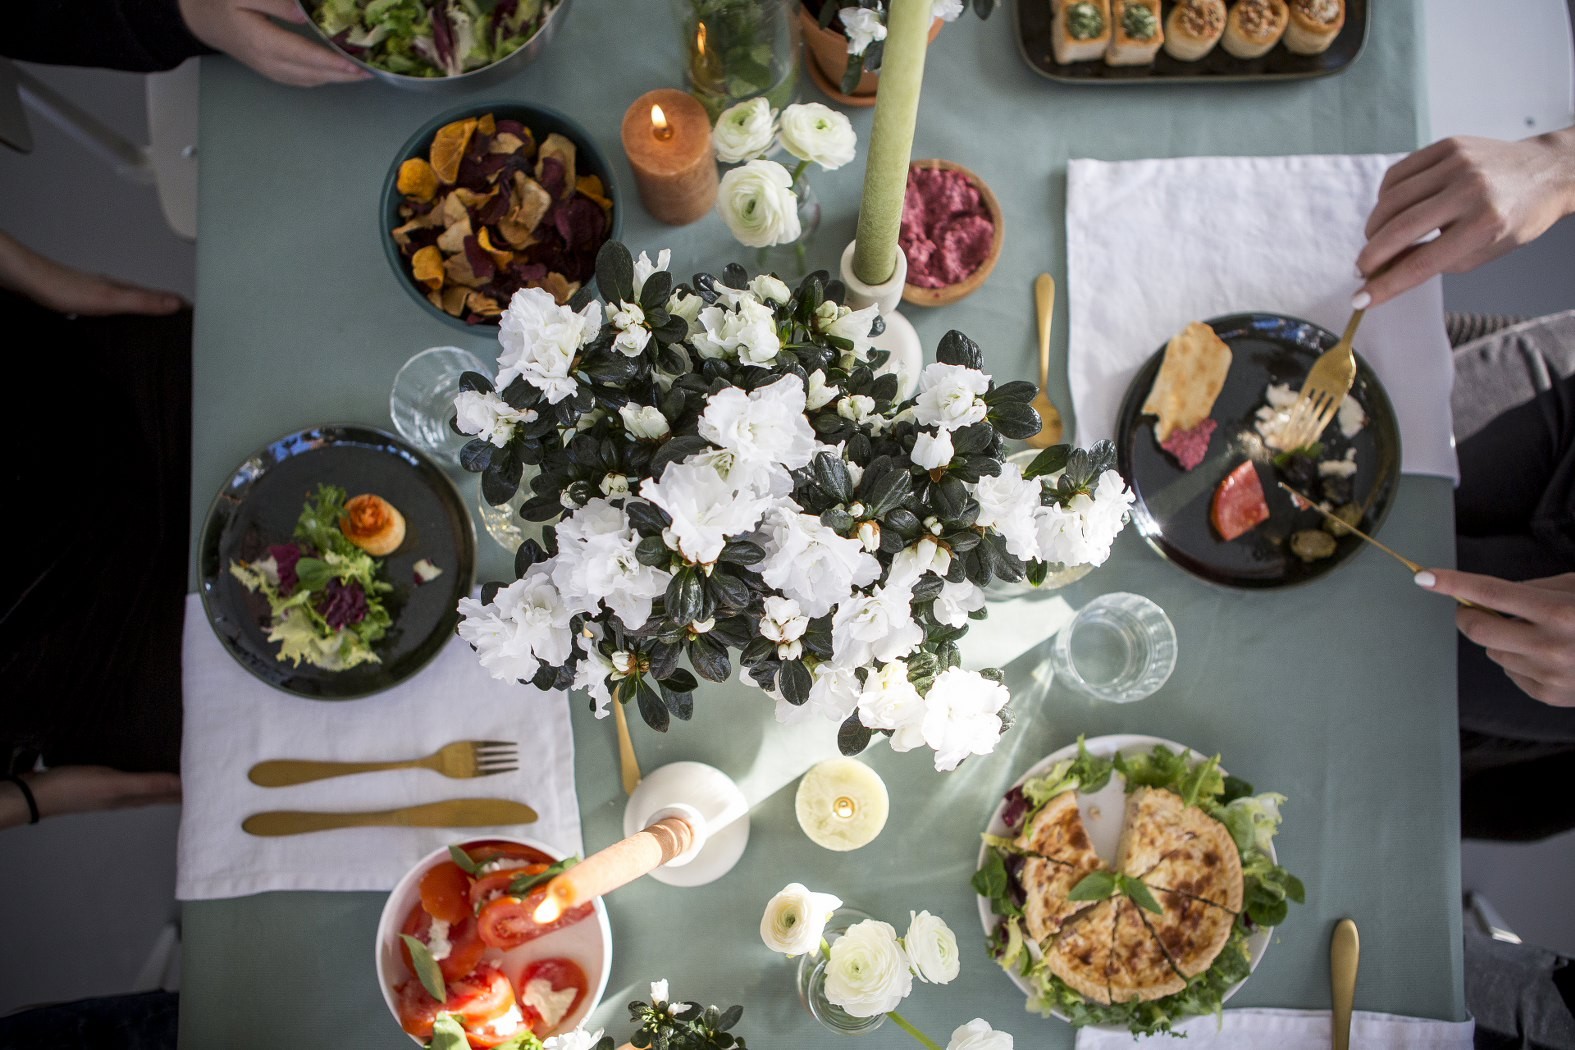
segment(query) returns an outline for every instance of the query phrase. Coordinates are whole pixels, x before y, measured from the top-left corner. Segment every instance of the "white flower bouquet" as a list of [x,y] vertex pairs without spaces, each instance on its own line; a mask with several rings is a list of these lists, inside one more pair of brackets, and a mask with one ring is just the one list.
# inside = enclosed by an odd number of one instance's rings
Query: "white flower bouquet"
[[879,732],[899,751],[928,746],[940,771],[992,749],[1010,722],[1000,672],[963,670],[956,641],[985,613],[982,588],[995,579],[1041,578],[1050,563],[1103,562],[1132,497],[1112,469],[1113,450],[1049,449],[1024,471],[1003,462],[1006,440],[1038,432],[1032,383],[993,383],[977,345],[956,331],[944,336],[914,398],[897,400],[898,382],[869,340],[882,327],[876,309],[848,309],[840,282],[812,273],[793,291],[769,274],[751,279],[737,266],[677,284],[664,250],[655,262],[610,242],[598,257],[597,282],[607,307],[585,293],[565,307],[535,288],[517,293],[501,320],[498,381],[467,372],[456,406],[455,428],[473,436],[460,455],[495,505],[511,500],[531,465],[523,517],[549,525],[516,552],[516,581],[484,586],[481,600],[462,599],[459,632],[495,677],[587,691],[598,718],[630,701],[658,732],[692,716],[698,679],[725,682],[741,664],[743,679],[766,692],[783,722],[819,715],[840,723],[841,750],[856,754]]

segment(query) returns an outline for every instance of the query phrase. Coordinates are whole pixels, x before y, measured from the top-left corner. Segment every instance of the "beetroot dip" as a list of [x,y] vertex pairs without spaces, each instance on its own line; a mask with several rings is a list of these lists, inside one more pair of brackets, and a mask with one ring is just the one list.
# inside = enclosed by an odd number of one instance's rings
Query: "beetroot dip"
[[917,287],[938,288],[956,284],[975,272],[989,256],[995,237],[995,227],[979,191],[965,175],[951,169],[910,168],[902,216],[899,241],[908,263],[907,282]]

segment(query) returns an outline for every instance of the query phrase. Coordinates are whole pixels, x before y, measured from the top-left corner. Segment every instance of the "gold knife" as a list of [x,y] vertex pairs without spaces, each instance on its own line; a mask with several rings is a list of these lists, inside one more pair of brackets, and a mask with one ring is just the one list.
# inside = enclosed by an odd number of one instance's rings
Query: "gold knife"
[[538,818],[537,812],[527,805],[509,800],[489,798],[449,800],[388,810],[354,812],[272,811],[251,815],[242,822],[243,830],[256,836],[279,836],[354,827],[375,826],[411,827],[465,827],[496,826],[534,823]]
[[1332,1009],[1332,1050],[1349,1050],[1350,1029],[1359,959],[1359,939],[1357,927],[1353,920],[1345,918],[1336,925],[1330,944],[1330,962]]

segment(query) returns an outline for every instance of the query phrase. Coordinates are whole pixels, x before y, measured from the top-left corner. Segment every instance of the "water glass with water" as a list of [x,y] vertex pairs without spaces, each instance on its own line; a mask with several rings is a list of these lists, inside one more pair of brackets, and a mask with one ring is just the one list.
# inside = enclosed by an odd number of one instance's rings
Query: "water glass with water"
[[1158,690],[1169,679],[1177,660],[1176,634],[1169,618],[1159,606],[1142,595],[1119,592],[1100,596],[1083,607],[1057,634],[1051,643],[1050,662],[1057,680],[1090,697],[1118,704],[1144,699]]
[[449,425],[461,375],[468,370],[491,376],[491,370],[474,354],[458,347],[443,346],[426,349],[412,356],[397,373],[390,395],[390,413],[397,431],[411,444],[439,458],[457,463],[458,453],[468,439],[454,432]]

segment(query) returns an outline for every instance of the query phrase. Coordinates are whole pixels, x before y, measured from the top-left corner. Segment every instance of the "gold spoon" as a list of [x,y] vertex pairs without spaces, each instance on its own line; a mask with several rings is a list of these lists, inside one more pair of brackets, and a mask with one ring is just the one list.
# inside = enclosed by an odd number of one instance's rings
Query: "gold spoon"
[[1054,304],[1055,280],[1046,272],[1037,278],[1034,286],[1038,320],[1040,376],[1038,393],[1031,404],[1041,417],[1042,427],[1038,433],[1026,439],[1028,445],[1035,448],[1047,448],[1062,443],[1064,431],[1061,415],[1047,393],[1049,365],[1049,346]]
[[1338,923],[1331,938],[1330,951],[1332,1007],[1332,1050],[1348,1050],[1353,1005],[1359,958],[1359,938],[1356,923],[1347,917]]

